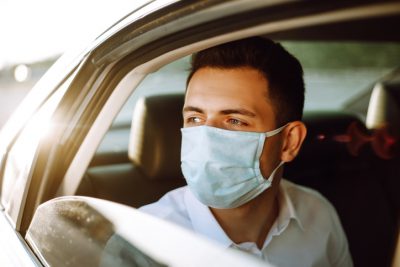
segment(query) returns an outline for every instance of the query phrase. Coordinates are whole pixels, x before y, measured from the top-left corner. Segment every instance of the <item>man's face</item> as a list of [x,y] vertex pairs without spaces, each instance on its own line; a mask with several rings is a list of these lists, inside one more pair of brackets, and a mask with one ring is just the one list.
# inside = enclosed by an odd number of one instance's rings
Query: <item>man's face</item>
[[[277,128],[275,121],[275,115],[268,96],[268,82],[264,76],[257,70],[249,68],[220,69],[219,68],[200,68],[192,77],[188,85],[183,111],[184,127],[190,127],[204,125],[220,128],[228,130],[258,132],[265,132],[273,130]],[[279,134],[266,140],[260,162],[261,170],[264,176],[267,178],[280,161],[281,139]]]

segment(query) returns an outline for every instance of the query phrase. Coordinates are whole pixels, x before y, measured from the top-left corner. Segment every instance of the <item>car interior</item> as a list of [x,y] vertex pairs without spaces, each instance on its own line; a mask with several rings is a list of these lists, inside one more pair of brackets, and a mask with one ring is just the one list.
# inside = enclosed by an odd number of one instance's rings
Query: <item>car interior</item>
[[[348,238],[354,262],[359,266],[367,265],[373,262],[378,265],[386,258],[388,265],[394,251],[397,234],[397,212],[399,205],[399,199],[395,188],[398,184],[398,158],[384,159],[366,141],[374,131],[368,131],[362,121],[356,116],[348,112],[309,112],[304,115],[304,121],[307,126],[308,134],[304,145],[298,157],[293,162],[286,165],[284,177],[296,183],[316,189],[332,202],[339,215]],[[138,101],[134,110],[128,148],[129,162],[93,166],[88,169],[77,194],[81,194],[114,201],[136,207],[156,201],[170,190],[185,185],[180,169],[180,130],[182,123],[181,114],[184,98],[183,94],[159,95],[144,97]],[[365,251],[375,251],[366,258]],[[400,93],[398,86],[391,94]],[[382,139],[378,142],[388,142]],[[389,147],[393,152],[395,147]]]
[[[307,127],[308,133],[300,154],[294,161],[285,165],[284,177],[298,184],[315,189],[324,195],[336,208],[347,236],[351,252],[355,266],[390,266],[396,248],[399,225],[399,166],[400,76],[399,68],[380,78],[342,105],[340,109],[326,110],[306,110],[303,120]],[[76,194],[106,199],[134,207],[138,207],[156,201],[170,190],[186,184],[180,169],[180,129],[182,125],[182,117],[181,112],[184,100],[184,89],[179,92],[159,92],[147,95],[135,94],[135,101],[127,101],[128,113],[123,109],[120,114],[130,114],[129,123],[116,120],[112,127],[105,137],[84,176]],[[376,30],[378,38],[385,36],[375,26],[371,26]],[[351,34],[351,30],[341,37],[348,38]],[[311,28],[308,32],[312,39],[314,32]],[[340,30],[347,25],[334,28]]]

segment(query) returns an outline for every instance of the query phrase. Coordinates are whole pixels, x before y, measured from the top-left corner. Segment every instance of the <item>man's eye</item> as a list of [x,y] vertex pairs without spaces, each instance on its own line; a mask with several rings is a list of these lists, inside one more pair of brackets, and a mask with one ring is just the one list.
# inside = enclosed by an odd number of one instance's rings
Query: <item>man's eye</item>
[[196,124],[201,122],[201,119],[198,117],[189,117],[187,120],[188,123],[192,123]]
[[236,119],[229,119],[229,123],[235,125],[243,125],[243,124],[240,120]]

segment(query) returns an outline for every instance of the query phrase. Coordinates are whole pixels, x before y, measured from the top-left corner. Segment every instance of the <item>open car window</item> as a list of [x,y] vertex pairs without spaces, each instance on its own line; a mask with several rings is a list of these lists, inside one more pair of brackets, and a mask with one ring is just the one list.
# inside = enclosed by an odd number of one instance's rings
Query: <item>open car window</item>
[[341,110],[346,108],[348,103],[364,94],[370,94],[371,88],[379,81],[390,75],[400,67],[400,44],[392,42],[340,41],[283,41],[282,43],[285,48],[298,58],[302,65],[304,70],[304,76],[306,88],[305,107],[305,111],[312,110]]
[[[303,67],[306,91],[304,112],[337,111],[349,111],[355,113],[362,121],[366,118],[371,92],[374,85],[397,71],[400,65],[397,59],[400,58],[400,45],[392,42],[378,42],[344,41],[339,42],[321,41],[292,41],[278,40],[286,49],[299,59]],[[112,126],[100,145],[95,156],[92,161],[91,165],[106,165],[112,163],[129,162],[127,150],[129,143],[129,134],[133,117],[133,113],[138,99],[154,95],[177,94],[184,94],[186,86],[186,81],[190,65],[190,57],[187,56],[169,64],[148,75],[129,98],[115,119]]]
[[[354,262],[362,266],[368,262],[391,262],[393,248],[397,239],[398,207],[398,187],[399,133],[392,115],[387,124],[371,128],[366,128],[366,118],[371,109],[372,89],[379,83],[394,83],[389,95],[385,95],[396,108],[399,76],[398,70],[400,53],[400,44],[388,42],[343,41],[339,42],[319,41],[282,41],[282,45],[300,59],[303,66],[306,89],[304,121],[308,129],[307,137],[298,157],[292,162],[285,165],[284,177],[298,184],[313,188],[326,197],[337,210],[347,236]],[[180,168],[180,129],[182,125],[182,109],[190,58],[184,57],[148,75],[129,98],[101,143],[76,193],[101,198],[137,207],[156,201],[166,193],[185,184]],[[365,244],[362,240],[367,231],[370,236],[369,247],[374,247],[371,257],[364,257]],[[380,229],[384,221],[385,230],[369,233],[369,229]],[[376,218],[370,219],[370,208],[377,212]],[[385,127],[391,127],[390,133]]]
[[[303,67],[306,90],[305,105],[305,111],[316,110],[341,110],[345,108],[347,103],[357,98],[364,93],[370,93],[373,85],[400,68],[400,44],[392,42],[330,41],[297,41],[277,40],[300,61]],[[171,63],[148,75],[135,91],[114,121],[114,126],[118,126],[130,124],[133,108],[138,98],[150,95],[163,94],[184,93],[186,86],[186,81],[190,65],[190,57],[188,56]]]

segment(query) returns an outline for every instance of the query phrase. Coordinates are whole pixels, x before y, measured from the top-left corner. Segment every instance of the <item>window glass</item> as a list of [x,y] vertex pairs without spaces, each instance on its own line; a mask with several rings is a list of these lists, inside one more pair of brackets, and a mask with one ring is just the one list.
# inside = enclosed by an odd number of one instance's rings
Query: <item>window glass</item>
[[114,224],[101,213],[89,204],[83,201],[74,200],[66,201],[59,201],[55,200],[41,206],[36,212],[27,234],[27,239],[43,263],[48,266],[118,266],[125,267],[129,266],[136,267],[164,267],[165,265],[153,259],[134,246],[123,237],[117,233]]
[[321,41],[317,42],[303,41],[291,41],[289,42],[282,42],[282,45],[299,59],[304,69],[304,76],[306,89],[305,110],[336,110],[341,109],[346,102],[359,95],[370,88],[381,78],[389,74],[395,69],[399,67],[400,51],[400,44],[394,43],[340,42],[333,42]]
[[234,267],[243,266],[255,267],[266,266],[264,262],[252,256],[236,250],[228,250],[224,247],[213,242],[209,242],[205,238],[177,225],[159,219],[127,206],[94,198],[78,197],[62,197],[45,202],[38,207],[26,234],[26,239],[29,245],[45,266],[55,266],[59,267],[76,266],[90,267],[94,266],[143,267],[188,266],[230,266]]

